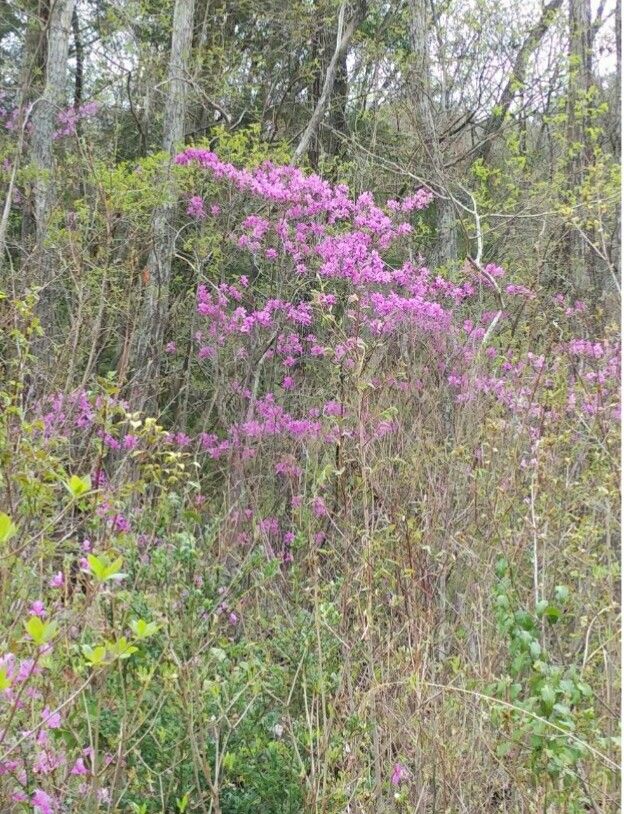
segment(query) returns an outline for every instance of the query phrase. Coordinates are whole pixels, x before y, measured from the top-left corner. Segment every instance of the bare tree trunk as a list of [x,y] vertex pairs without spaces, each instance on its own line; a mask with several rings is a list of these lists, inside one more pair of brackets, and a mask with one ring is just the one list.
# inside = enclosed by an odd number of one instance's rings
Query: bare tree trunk
[[353,36],[358,27],[365,18],[367,11],[366,3],[361,0],[356,10],[348,22],[344,25],[344,18],[346,10],[346,1],[341,4],[338,20],[336,43],[334,52],[327,68],[322,89],[311,117],[294,152],[292,162],[294,164],[298,164],[309,150],[311,144],[317,133],[330,101],[340,62],[347,50]]
[[[173,230],[173,217],[175,209],[175,187],[170,162],[166,169],[165,184],[165,201],[155,209],[152,220],[152,231],[153,237],[144,276],[145,284],[137,324],[133,336],[131,354],[132,385],[131,389],[134,405],[153,409],[158,391],[158,381],[164,333],[168,309],[169,291],[175,236]],[[173,157],[174,149],[183,142],[186,107],[187,77],[192,46],[194,7],[194,0],[176,0],[174,8],[171,49],[167,81],[162,148]]]
[[563,0],[552,0],[543,7],[539,20],[529,31],[517,54],[510,74],[496,107],[496,112],[491,115],[486,125],[484,137],[479,153],[484,160],[488,159],[492,146],[494,137],[498,132],[503,124],[512,103],[517,93],[521,92],[525,82],[529,59],[537,48],[550,27],[556,19],[557,13],[562,6]]
[[[569,77],[568,100],[568,148],[570,152],[569,171],[569,188],[574,200],[578,199],[591,157],[588,147],[587,132],[588,120],[587,107],[591,102],[589,97],[592,84],[592,28],[590,0],[569,0]],[[571,228],[568,238],[569,263],[572,281],[579,291],[586,291],[596,284],[593,253],[577,228]],[[582,209],[578,209],[578,214],[582,217]]]
[[328,144],[328,151],[331,156],[339,156],[343,154],[345,146],[344,141],[348,133],[347,114],[347,103],[349,90],[348,79],[347,55],[345,51],[338,63],[334,89],[334,95],[330,112],[330,121],[331,129]]
[[[72,16],[72,26],[74,45],[76,66],[75,71],[74,94],[74,106],[77,110],[82,104],[83,87],[84,65],[84,51],[82,43],[78,14],[75,7]],[[77,121],[77,130],[81,122]]]
[[33,127],[30,149],[30,157],[36,172],[33,189],[35,230],[35,256],[31,265],[36,276],[36,282],[42,286],[39,305],[39,313],[44,330],[51,332],[55,308],[54,281],[54,271],[51,257],[46,249],[49,221],[53,210],[56,192],[53,175],[54,164],[53,147],[53,137],[57,115],[64,102],[71,21],[75,0],[55,0],[50,9],[47,33],[47,50],[45,66],[45,82],[42,96],[35,102],[31,120]]
[[[622,29],[621,0],[616,0],[615,18],[616,34],[616,74],[615,103],[612,115],[614,120],[615,132],[615,154],[617,159],[621,160],[621,73],[622,69],[621,58],[621,39]],[[621,200],[616,203],[617,209],[617,215],[614,242],[613,263],[621,278],[621,211],[622,209]]]
[[620,119],[621,107],[621,74],[622,70],[621,55],[622,17],[621,12],[621,0],[616,0],[615,17],[616,49],[616,77],[615,100],[613,115],[615,120],[616,136],[616,156],[619,158],[621,154],[621,123]]
[[457,226],[454,207],[448,191],[448,179],[445,174],[443,157],[434,118],[434,111],[431,95],[430,80],[431,70],[428,43],[429,25],[426,0],[409,0],[409,9],[410,41],[412,52],[412,67],[410,79],[411,94],[415,104],[417,120],[427,160],[431,168],[435,185],[444,191],[445,195],[436,198],[437,223],[436,246],[433,260],[436,265],[443,265],[455,261],[458,255]]
[[[27,25],[20,68],[17,108],[19,112],[18,126],[21,132],[28,116],[31,125],[32,108],[31,103],[42,94],[45,71],[46,49],[46,35],[49,11],[49,3],[36,0],[26,6],[27,14]],[[35,230],[34,207],[31,195],[25,195],[22,206],[21,235],[20,251],[23,261],[30,256]],[[21,163],[27,139],[21,138],[13,167]]]

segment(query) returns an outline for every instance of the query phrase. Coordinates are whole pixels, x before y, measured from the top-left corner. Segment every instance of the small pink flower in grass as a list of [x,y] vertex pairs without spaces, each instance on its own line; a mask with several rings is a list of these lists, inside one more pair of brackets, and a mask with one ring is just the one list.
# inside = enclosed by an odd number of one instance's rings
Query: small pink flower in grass
[[88,774],[88,770],[85,765],[82,757],[79,757],[76,761],[71,771],[71,775],[80,776],[84,776]]
[[320,545],[324,542],[326,538],[326,534],[321,531],[314,534],[314,540],[315,544]]
[[54,589],[58,589],[63,587],[64,583],[64,576],[63,572],[59,571],[54,575],[51,578],[48,583],[49,587]]
[[57,807],[55,802],[52,797],[42,790],[37,788],[33,794],[31,799],[34,809],[35,814],[55,814]]
[[323,498],[318,496],[313,499],[312,506],[313,513],[317,517],[323,517],[328,516],[329,513],[327,507]]
[[101,469],[97,469],[91,477],[92,484],[94,488],[99,488],[105,486],[108,480],[105,472]]
[[114,530],[118,532],[130,532],[130,523],[122,514],[118,513],[112,519],[112,525]]
[[404,765],[400,763],[396,763],[393,767],[391,778],[391,783],[395,786],[399,786],[403,782],[409,779],[409,771]]
[[260,529],[268,535],[275,534],[279,533],[279,521],[274,517],[270,516],[263,519],[260,523]]
[[165,348],[165,352],[169,354],[172,354],[176,352],[177,348],[175,341],[171,341],[166,344]]
[[238,615],[234,612],[230,612],[228,616],[228,621],[231,625],[235,625],[238,623],[239,619]]
[[40,618],[44,618],[46,616],[46,612],[44,604],[41,600],[35,600],[31,605],[29,611],[32,616],[36,616]]
[[186,213],[191,217],[197,220],[203,220],[206,216],[203,200],[201,196],[192,196],[188,203]]
[[485,266],[485,271],[495,278],[504,276],[505,272],[503,268],[492,263]]
[[58,729],[61,725],[61,714],[57,711],[53,712],[46,706],[42,712],[42,720],[44,725],[51,729]]
[[291,376],[285,376],[282,381],[281,385],[284,390],[291,390],[294,388],[295,384],[294,378]]
[[122,443],[124,450],[131,450],[135,449],[138,444],[139,439],[135,436],[131,434],[128,434],[124,436]]
[[27,802],[28,798],[26,794],[22,790],[18,790],[13,792],[10,799],[14,802]]

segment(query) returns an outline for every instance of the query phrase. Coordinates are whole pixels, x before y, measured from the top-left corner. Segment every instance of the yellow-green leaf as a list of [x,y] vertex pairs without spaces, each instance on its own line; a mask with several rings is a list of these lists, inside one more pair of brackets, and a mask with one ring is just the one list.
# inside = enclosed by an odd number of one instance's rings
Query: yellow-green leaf
[[0,512],[0,543],[6,542],[17,532],[17,527],[6,513]]
[[72,475],[66,485],[73,497],[79,497],[85,494],[91,490],[91,479],[89,475],[81,477],[74,475]]

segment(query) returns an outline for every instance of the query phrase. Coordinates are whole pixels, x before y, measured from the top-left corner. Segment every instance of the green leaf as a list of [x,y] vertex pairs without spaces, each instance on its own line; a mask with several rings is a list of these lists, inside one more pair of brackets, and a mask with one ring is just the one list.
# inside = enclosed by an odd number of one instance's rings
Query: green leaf
[[545,611],[548,606],[548,601],[544,599],[538,601],[535,607],[535,612],[538,617],[542,617]]
[[561,610],[554,605],[548,604],[543,613],[544,618],[545,618],[552,624],[556,623],[561,617]]
[[569,590],[567,586],[563,585],[559,585],[555,587],[555,596],[558,602],[565,602],[569,597]]
[[155,622],[148,622],[142,619],[131,621],[130,625],[131,629],[138,640],[142,640],[151,637],[158,631],[159,627]]
[[123,557],[118,557],[112,561],[107,555],[96,556],[98,555],[88,554],[87,559],[90,571],[93,575],[97,582],[103,583],[107,581],[124,579],[127,575],[120,572],[121,567],[123,563]]
[[526,631],[530,631],[535,629],[535,622],[532,616],[527,611],[521,610],[514,613],[514,618],[516,622],[522,629]]
[[541,654],[541,646],[537,640],[533,640],[530,644],[529,649],[532,658],[537,660]]
[[89,475],[81,477],[74,475],[72,475],[66,485],[70,493],[73,497],[77,498],[85,494],[91,490],[91,479]]
[[0,512],[0,543],[7,542],[17,531],[17,527],[6,513]]
[[58,633],[58,625],[54,622],[45,622],[36,616],[32,616],[28,621],[24,623],[27,633],[37,645],[42,645],[50,641]]
[[11,686],[11,681],[8,677],[8,674],[6,669],[3,665],[0,669],[0,691],[3,691],[7,689]]
[[90,666],[98,666],[103,664],[106,659],[106,650],[105,646],[100,645],[93,648],[88,645],[84,645],[82,648],[83,655]]
[[118,641],[111,645],[109,647],[110,652],[113,657],[123,660],[127,659],[134,653],[138,651],[138,648],[127,641],[126,637],[121,637]]
[[556,700],[556,693],[554,689],[549,685],[544,685],[540,691],[540,695],[544,703],[545,708],[549,711],[552,710]]
[[508,561],[504,558],[499,558],[496,563],[495,570],[496,574],[498,578],[502,578],[506,573],[508,569]]

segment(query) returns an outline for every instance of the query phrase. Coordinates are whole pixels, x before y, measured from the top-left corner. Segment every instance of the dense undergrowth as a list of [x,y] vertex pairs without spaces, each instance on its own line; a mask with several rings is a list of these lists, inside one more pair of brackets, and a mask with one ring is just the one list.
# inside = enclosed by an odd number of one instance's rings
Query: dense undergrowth
[[[110,275],[110,256],[133,235],[115,235],[109,185],[115,185],[117,211],[132,205],[136,230],[152,204],[147,161],[122,196],[129,174],[114,178],[95,166],[93,199],[57,225],[53,237],[60,258],[91,257],[88,283],[77,274],[67,313],[79,314],[56,350],[68,363],[49,373],[55,388],[41,386],[41,342],[35,294],[6,290],[2,303],[2,410],[0,416],[0,565],[3,629],[0,645],[0,794],[5,812],[109,812],[543,812],[617,811],[618,801],[618,552],[619,336],[604,310],[563,294],[529,288],[516,274],[478,257],[443,275],[428,269],[417,243],[431,195],[424,189],[385,203],[279,164],[244,170],[201,148],[189,148],[175,159],[184,209],[169,338],[161,367],[163,385],[159,413],[129,403],[123,353],[96,317],[92,334],[83,313],[98,314],[93,300],[123,298],[123,282]],[[97,229],[111,240],[91,251]]]

